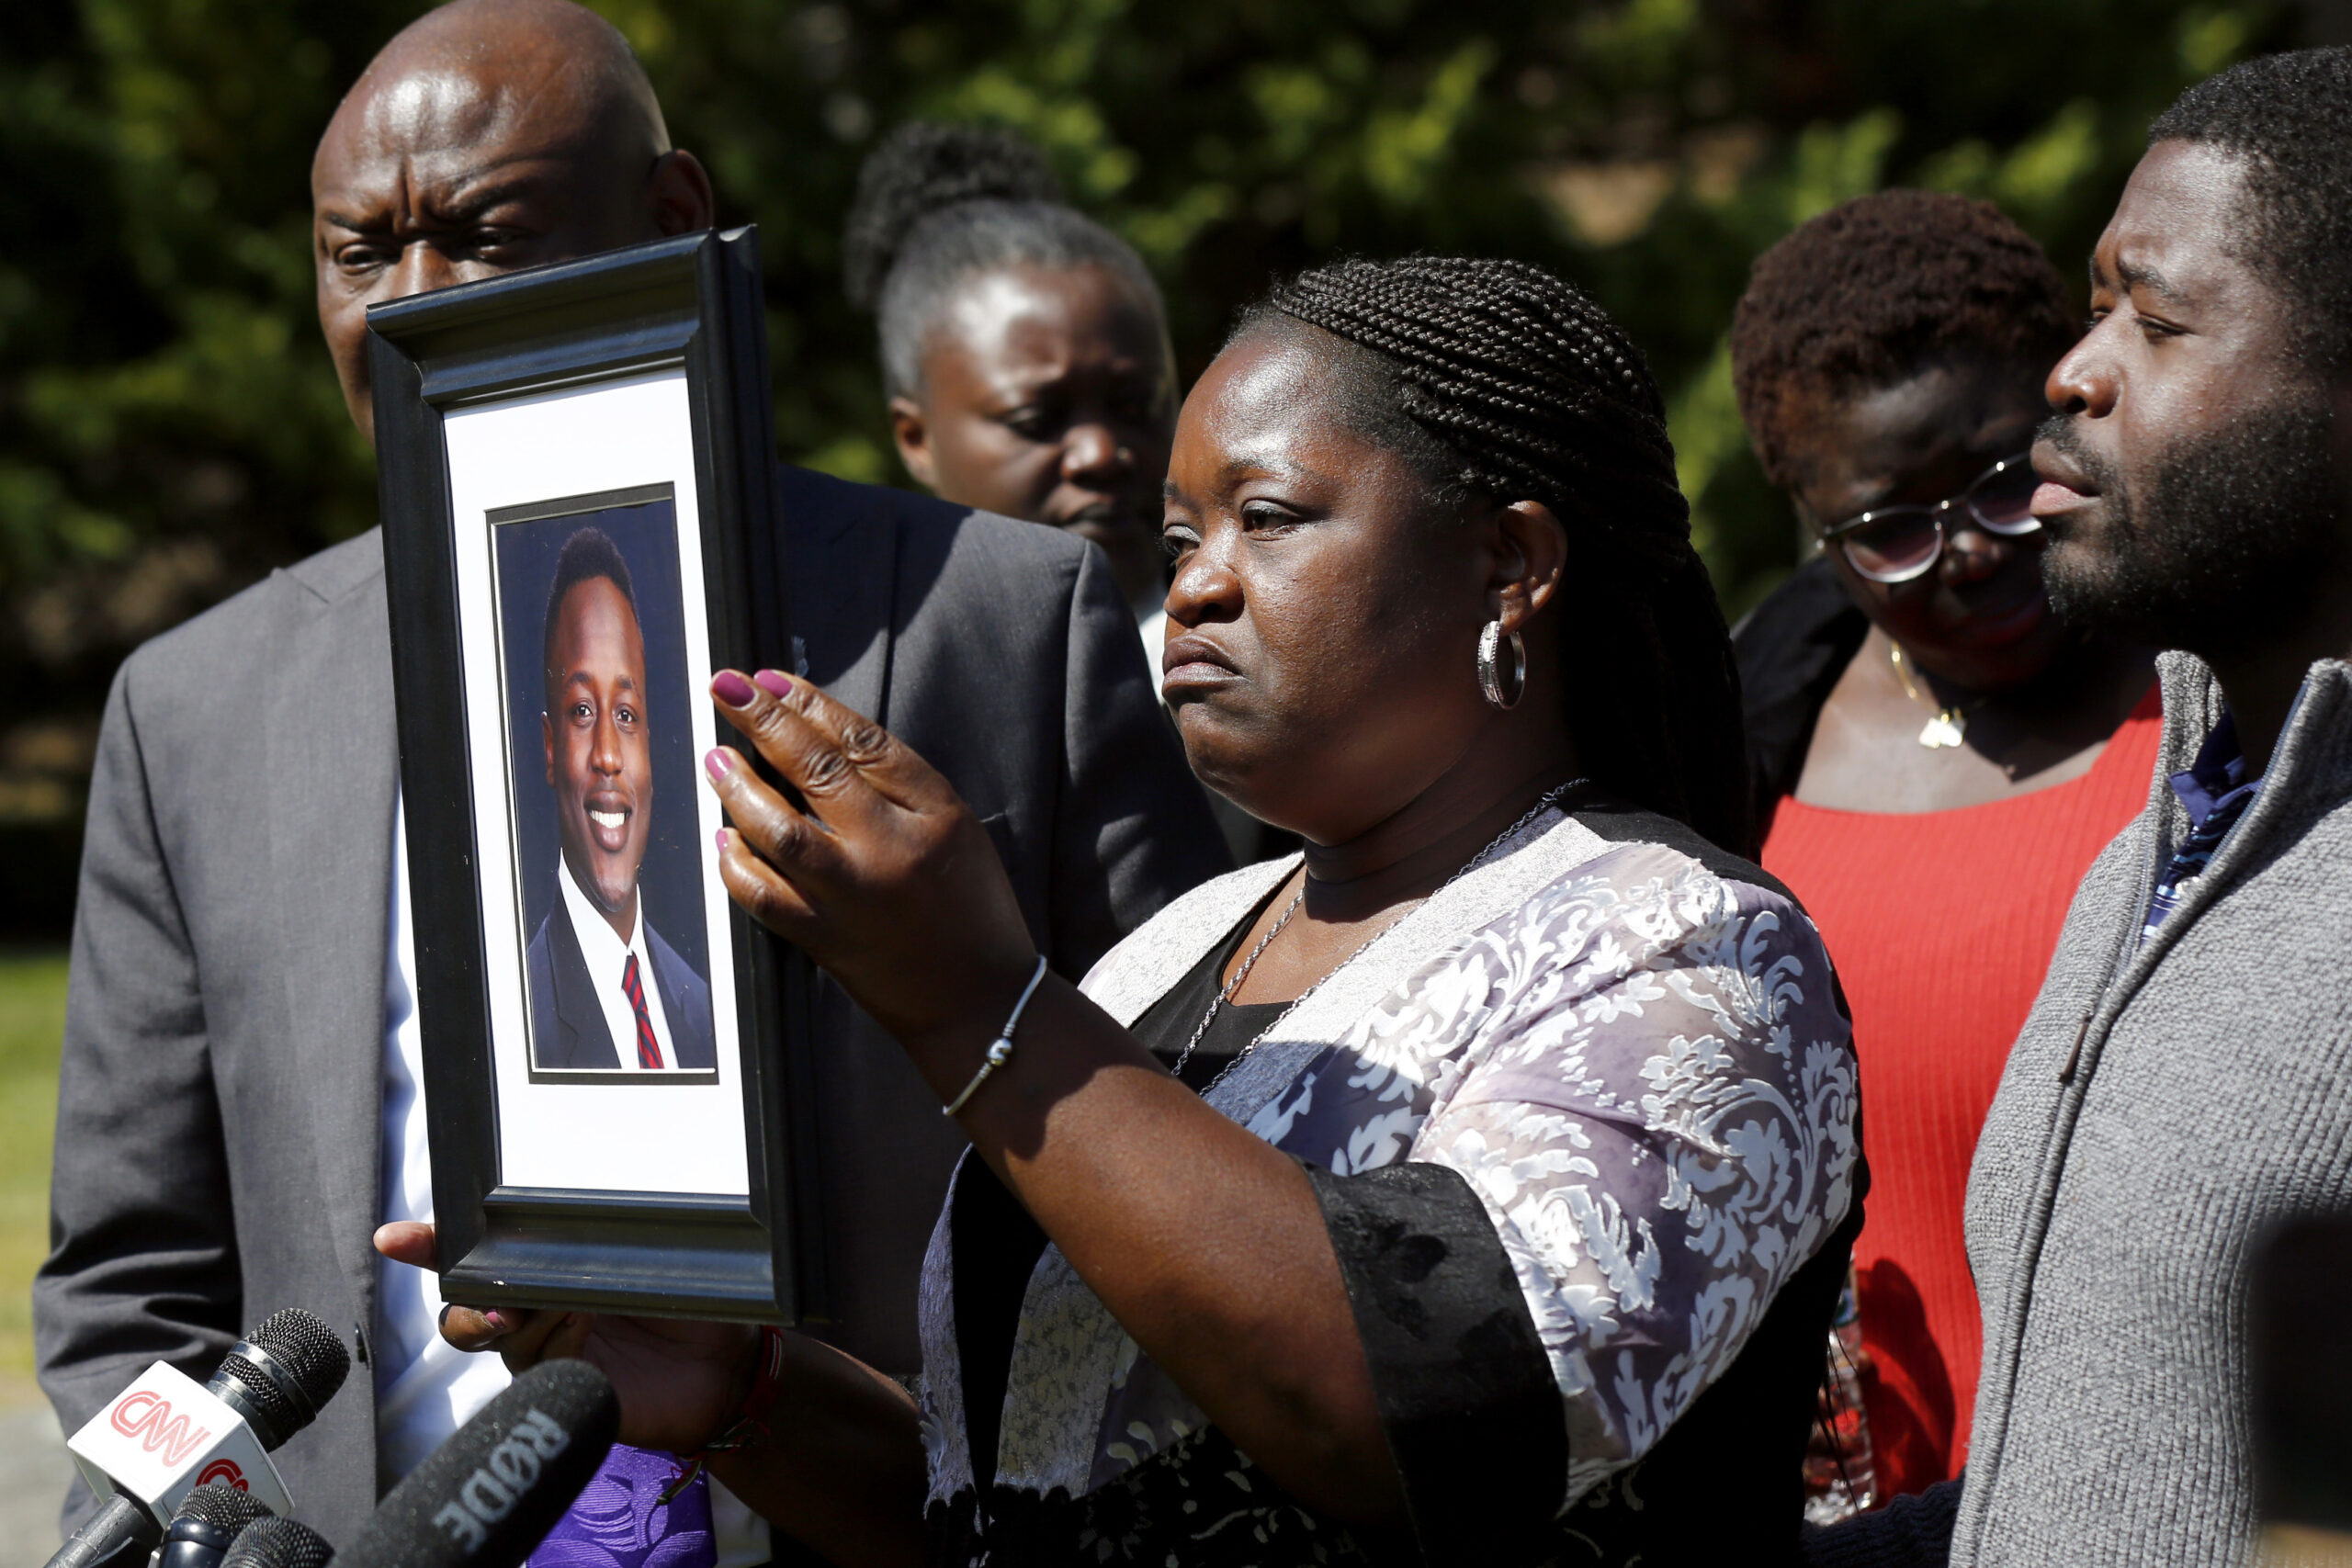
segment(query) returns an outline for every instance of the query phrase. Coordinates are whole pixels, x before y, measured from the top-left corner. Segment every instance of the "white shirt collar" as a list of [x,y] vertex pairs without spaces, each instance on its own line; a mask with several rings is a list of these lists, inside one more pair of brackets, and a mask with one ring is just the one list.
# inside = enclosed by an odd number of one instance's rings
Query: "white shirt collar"
[[640,892],[630,936],[625,942],[580,886],[568,861],[560,859],[557,880],[596,997],[623,1069],[639,1069],[635,1017],[622,983],[628,958],[635,955],[649,1015],[666,1066],[676,1066],[675,1048],[645,942],[646,926]]

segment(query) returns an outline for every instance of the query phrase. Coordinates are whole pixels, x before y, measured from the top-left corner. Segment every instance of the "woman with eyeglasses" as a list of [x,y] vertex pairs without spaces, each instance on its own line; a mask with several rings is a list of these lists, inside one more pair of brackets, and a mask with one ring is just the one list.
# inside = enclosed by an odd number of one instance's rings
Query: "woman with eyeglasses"
[[2038,245],[1988,202],[1901,189],[1856,199],[1806,223],[1758,260],[1732,332],[1733,372],[1744,418],[1768,476],[1787,491],[1818,553],[1736,630],[1764,865],[1794,888],[1818,919],[1851,1006],[1868,1111],[1871,1213],[1854,1257],[1864,1405],[1878,1496],[1917,1490],[1957,1473],[1964,1459],[1980,1337],[1961,1225],[1969,1160],[2009,1048],[2036,995],[2075,886],[2097,852],[2144,805],[2159,733],[2148,653],[2093,641],[2064,626],[2044,598],[2028,449],[2045,410],[2042,378],[2078,332],[2062,279]]

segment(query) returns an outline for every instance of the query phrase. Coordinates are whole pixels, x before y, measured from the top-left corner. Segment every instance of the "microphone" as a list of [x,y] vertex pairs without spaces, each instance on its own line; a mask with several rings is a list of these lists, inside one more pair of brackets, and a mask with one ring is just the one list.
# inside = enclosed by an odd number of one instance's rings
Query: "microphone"
[[334,1333],[314,1314],[298,1308],[276,1313],[232,1348],[206,1388],[244,1418],[267,1450],[273,1450],[311,1423],[343,1384],[351,1365],[348,1352]]
[[134,1568],[162,1540],[165,1520],[192,1489],[216,1481],[248,1494],[274,1514],[290,1512],[291,1500],[266,1454],[309,1424],[339,1389],[350,1368],[347,1351],[326,1325],[306,1311],[290,1309],[275,1314],[232,1347],[209,1381],[202,1385],[159,1360],[72,1437],[68,1445],[82,1475],[105,1506],[52,1556],[48,1568]]
[[517,1378],[391,1491],[338,1561],[343,1568],[515,1568],[534,1551],[598,1470],[618,1429],[619,1403],[605,1375],[582,1360],[564,1359],[542,1363]]
[[324,1568],[335,1556],[334,1549],[314,1529],[291,1518],[270,1517],[256,1521],[239,1534],[220,1568]]
[[262,1503],[227,1483],[214,1482],[196,1487],[187,1494],[167,1529],[157,1568],[217,1568],[241,1531],[259,1519],[275,1517]]

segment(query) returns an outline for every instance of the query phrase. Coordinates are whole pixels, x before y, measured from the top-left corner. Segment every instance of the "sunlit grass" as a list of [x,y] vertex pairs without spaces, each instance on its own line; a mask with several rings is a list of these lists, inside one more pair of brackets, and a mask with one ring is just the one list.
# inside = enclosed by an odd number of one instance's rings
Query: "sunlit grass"
[[59,1057],[65,1007],[67,965],[62,953],[0,953],[0,1403],[16,1404],[36,1400],[29,1292],[33,1276],[47,1250],[47,1213]]

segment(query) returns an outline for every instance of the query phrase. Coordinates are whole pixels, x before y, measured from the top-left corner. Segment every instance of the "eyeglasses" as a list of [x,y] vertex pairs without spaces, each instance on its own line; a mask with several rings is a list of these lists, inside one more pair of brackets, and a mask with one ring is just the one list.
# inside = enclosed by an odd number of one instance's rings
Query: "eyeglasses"
[[1995,464],[1961,493],[1933,504],[1901,504],[1871,510],[1821,531],[1823,543],[1836,542],[1853,569],[1868,580],[1889,584],[1911,581],[1928,571],[1940,557],[1946,539],[1945,514],[1964,508],[1969,522],[1998,536],[2016,537],[2036,533],[2041,525],[2029,508],[2038,479],[2025,453]]

